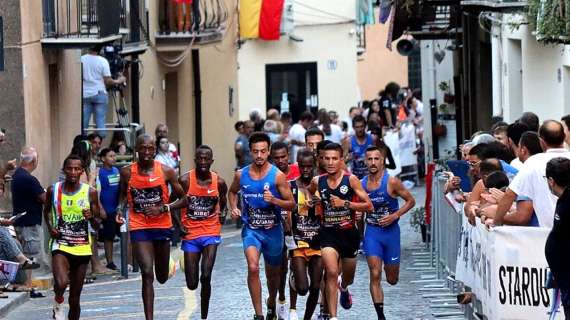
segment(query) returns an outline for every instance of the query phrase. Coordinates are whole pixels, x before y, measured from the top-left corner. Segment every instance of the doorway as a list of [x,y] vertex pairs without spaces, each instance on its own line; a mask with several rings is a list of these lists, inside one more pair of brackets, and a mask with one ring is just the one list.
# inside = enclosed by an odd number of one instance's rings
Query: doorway
[[293,123],[297,122],[301,114],[305,111],[310,111],[314,113],[318,110],[317,62],[310,63],[280,64],[272,64],[266,65],[266,103],[267,109],[276,108],[281,113],[287,111],[291,113]]

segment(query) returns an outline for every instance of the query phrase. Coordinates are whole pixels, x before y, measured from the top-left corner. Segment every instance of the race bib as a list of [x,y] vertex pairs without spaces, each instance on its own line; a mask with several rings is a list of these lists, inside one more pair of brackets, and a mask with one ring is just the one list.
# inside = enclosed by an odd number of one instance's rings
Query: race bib
[[156,206],[163,206],[163,192],[160,186],[154,187],[141,189],[131,188],[131,195],[133,202],[133,208],[136,213],[144,213],[144,209]]
[[276,217],[275,213],[272,208],[268,208],[258,209],[249,208],[248,212],[249,222],[249,226],[254,229],[260,229],[258,228],[269,229],[276,225]]
[[190,196],[186,214],[187,218],[194,220],[203,220],[211,217],[216,214],[215,210],[218,202],[218,197],[204,197]]

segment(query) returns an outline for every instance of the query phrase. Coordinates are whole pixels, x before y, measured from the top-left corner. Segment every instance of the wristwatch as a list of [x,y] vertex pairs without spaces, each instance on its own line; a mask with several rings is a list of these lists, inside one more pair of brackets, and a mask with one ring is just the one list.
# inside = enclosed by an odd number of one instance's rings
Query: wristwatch
[[344,207],[345,209],[349,209],[350,207],[350,201],[346,200],[344,203]]
[[170,205],[168,204],[164,204],[161,211],[164,212],[170,212]]

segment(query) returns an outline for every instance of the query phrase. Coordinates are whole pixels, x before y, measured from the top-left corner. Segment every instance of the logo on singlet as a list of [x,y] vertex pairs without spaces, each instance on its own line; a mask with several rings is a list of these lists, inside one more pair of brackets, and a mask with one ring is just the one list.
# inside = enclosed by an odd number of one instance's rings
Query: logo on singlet
[[348,190],[348,186],[344,185],[340,187],[340,191],[343,195],[346,194],[347,194]]
[[153,178],[149,178],[149,182],[153,182],[158,180],[160,177],[155,177]]

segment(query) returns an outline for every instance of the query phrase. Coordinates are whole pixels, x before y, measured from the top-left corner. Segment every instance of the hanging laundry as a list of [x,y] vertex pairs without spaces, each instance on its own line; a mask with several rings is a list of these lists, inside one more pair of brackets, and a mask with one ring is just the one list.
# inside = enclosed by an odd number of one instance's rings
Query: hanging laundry
[[357,3],[357,10],[358,14],[357,23],[361,25],[366,25],[373,24],[375,23],[373,5],[373,1],[371,0],[358,0]]
[[394,1],[392,0],[381,0],[380,5],[380,10],[379,19],[380,23],[385,24],[388,20],[390,16],[392,9]]

